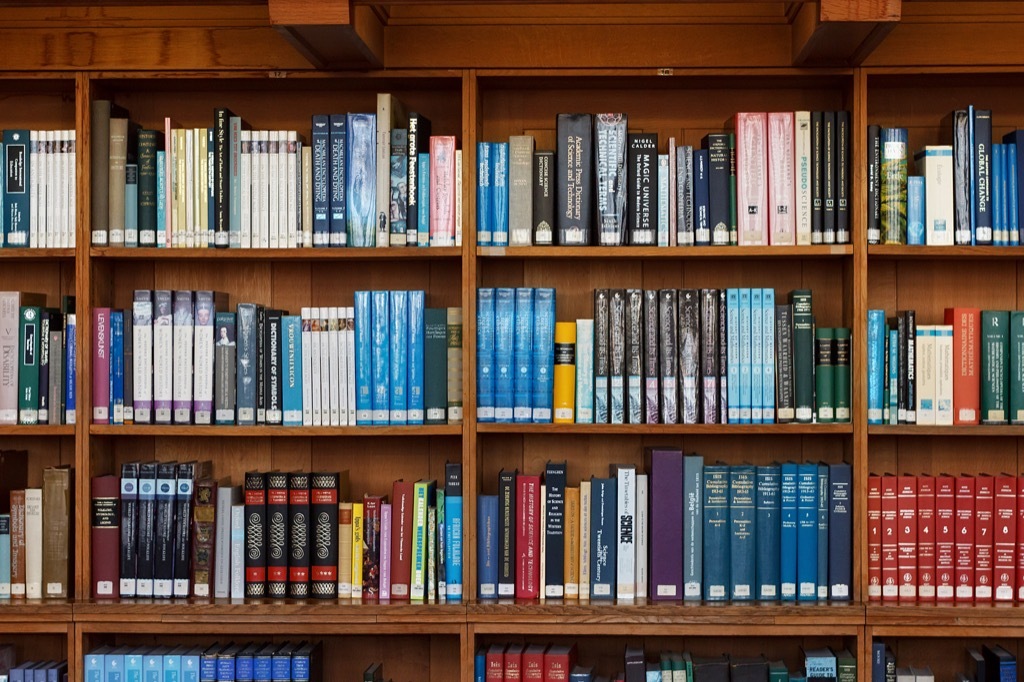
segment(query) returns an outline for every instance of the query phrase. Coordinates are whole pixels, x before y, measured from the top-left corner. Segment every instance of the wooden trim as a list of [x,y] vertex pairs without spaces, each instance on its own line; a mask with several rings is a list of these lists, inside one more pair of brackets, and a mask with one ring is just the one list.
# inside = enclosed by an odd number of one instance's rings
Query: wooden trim
[[188,249],[168,248],[146,248],[90,247],[90,255],[96,259],[133,260],[206,260],[281,261],[351,261],[374,260],[454,260],[462,258],[461,249],[452,247],[382,249],[342,248],[227,249],[199,248]]
[[384,426],[323,427],[298,426],[294,427],[262,425],[258,426],[208,426],[186,425],[138,425],[122,426],[93,424],[89,426],[89,435],[116,437],[160,436],[165,437],[241,437],[245,438],[332,437],[354,438],[456,436],[462,435],[462,425]]
[[848,435],[854,432],[851,423],[839,424],[637,424],[532,424],[510,423],[477,423],[477,434],[542,434],[557,435],[562,434],[607,435],[617,434],[654,435],[764,435]]
[[853,254],[855,248],[850,244],[838,245],[788,246],[726,246],[670,247],[625,246],[621,247],[596,246],[580,247],[554,246],[504,247],[476,247],[478,258],[568,259],[701,259],[705,258],[724,259],[737,258],[750,259],[847,257]]
[[1013,425],[933,426],[910,424],[901,425],[872,425],[867,427],[868,436],[902,436],[925,437],[933,436],[940,437],[1024,437],[1024,427]]
[[965,260],[1024,259],[1024,247],[1014,246],[1001,247],[997,246],[924,246],[890,245],[870,245],[866,248],[869,260],[892,259],[904,260],[911,259],[948,259]]

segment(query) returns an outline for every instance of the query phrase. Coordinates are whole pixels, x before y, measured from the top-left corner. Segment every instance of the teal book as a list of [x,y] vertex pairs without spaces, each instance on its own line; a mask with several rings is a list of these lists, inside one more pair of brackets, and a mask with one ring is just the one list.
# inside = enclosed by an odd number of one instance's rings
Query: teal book
[[763,348],[762,353],[762,413],[761,423],[775,423],[776,361],[775,336],[776,329],[774,288],[764,288],[762,292],[762,317],[761,336]]
[[2,219],[3,237],[3,247],[29,247],[30,208],[31,190],[30,183],[31,173],[30,134],[28,130],[18,130],[8,129],[3,131],[3,156],[4,160],[3,183],[3,215]]
[[751,374],[752,364],[751,307],[751,288],[739,288],[739,295],[738,321],[739,339],[739,424],[751,424],[752,408],[752,378]]
[[729,466],[721,463],[704,466],[704,496],[702,509],[704,524],[703,549],[704,565],[704,600],[709,601],[723,601],[729,598],[731,558],[730,553],[731,546],[729,527]]
[[762,288],[751,288],[750,305],[751,373],[751,423],[763,423],[763,360],[764,346],[762,301],[763,297]]
[[301,426],[303,422],[302,415],[303,385],[301,331],[301,317],[294,315],[286,315],[282,317],[283,351],[283,368],[284,374],[282,378],[283,388],[283,425],[288,426]]
[[817,527],[818,531],[817,544],[817,599],[822,600],[828,600],[829,547],[830,541],[829,514],[829,492],[830,488],[829,475],[829,465],[823,462],[817,465],[817,481],[818,485],[817,498]]
[[813,462],[798,465],[797,484],[797,552],[796,556],[797,580],[797,600],[817,600],[818,558],[818,500],[819,492],[818,465]]
[[409,353],[409,292],[402,290],[393,290],[389,292],[390,306],[388,321],[390,350],[390,370],[389,385],[390,395],[388,407],[389,421],[392,425],[404,425],[408,423]]
[[795,600],[797,595],[797,562],[798,540],[797,534],[798,474],[799,469],[797,463],[788,462],[781,464],[780,493],[780,598],[785,601]]
[[732,465],[729,469],[729,517],[730,545],[729,554],[731,562],[730,573],[730,598],[734,601],[747,601],[755,598],[756,555],[756,523],[755,500],[756,473],[754,465]]
[[416,229],[418,247],[428,247],[430,236],[430,217],[429,213],[430,199],[430,153],[418,153],[418,175],[420,179],[417,185],[417,200],[419,207],[417,214],[418,219]]
[[756,466],[756,514],[755,537],[756,559],[755,564],[756,586],[755,599],[774,602],[780,598],[780,543],[781,521],[781,469],[778,464]]

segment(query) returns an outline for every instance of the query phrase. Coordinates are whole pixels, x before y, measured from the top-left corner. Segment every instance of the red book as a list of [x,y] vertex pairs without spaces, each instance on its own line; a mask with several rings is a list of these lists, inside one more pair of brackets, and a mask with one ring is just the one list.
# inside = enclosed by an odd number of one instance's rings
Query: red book
[[770,245],[796,245],[795,224],[796,209],[795,205],[794,156],[794,112],[769,112],[767,116],[768,144],[768,216]]
[[955,568],[956,602],[973,602],[975,579],[974,551],[975,529],[975,505],[976,483],[973,477],[966,475],[956,477],[955,502],[956,509],[955,542]]
[[395,600],[408,600],[410,596],[413,508],[414,495],[413,490],[415,483],[398,480],[393,483],[392,498],[391,570],[391,598]]
[[767,209],[768,205],[767,138],[767,114],[763,112],[736,113],[733,121],[736,139],[736,194],[738,225],[738,243],[742,246],[763,246],[769,244]]
[[515,643],[509,644],[504,653],[504,680],[508,681],[513,680],[518,681],[522,679],[522,667],[523,661],[524,645]]
[[379,594],[380,580],[380,537],[381,505],[388,499],[385,497],[370,495],[364,495],[363,503],[364,507],[363,534],[364,549],[363,558],[363,597],[377,598]]
[[120,479],[114,476],[108,475],[91,478],[91,555],[92,597],[97,598],[113,598],[118,596],[120,545],[120,510],[119,505]]
[[544,682],[544,656],[546,648],[544,645],[531,644],[525,650],[522,657],[522,681]]
[[881,558],[882,576],[882,601],[897,601],[899,596],[898,545],[898,496],[897,477],[892,475],[882,475],[881,480],[881,512],[882,534]]
[[540,476],[519,474],[516,478],[516,540],[515,544],[516,558],[516,599],[535,599],[539,597],[540,569],[540,516],[542,512],[540,504]]
[[898,531],[897,536],[898,546],[897,561],[899,576],[899,593],[898,597],[900,602],[915,602],[917,597],[917,477],[910,475],[901,475],[897,481]]
[[571,646],[553,645],[548,648],[544,657],[544,682],[568,682],[571,671],[576,662],[576,648],[575,644]]
[[456,142],[454,136],[431,136],[430,141],[430,179],[429,198],[430,246],[455,246],[456,167]]
[[935,540],[936,544],[936,601],[953,601],[955,592],[955,479],[947,475],[941,475],[936,478],[936,494],[935,498],[936,510]]
[[881,513],[881,477],[877,475],[870,475],[868,483],[867,511],[868,527],[868,596],[870,601],[880,601],[882,593],[882,568],[881,564],[882,542]]
[[[1017,517],[1018,525],[1022,530],[1017,536],[1016,559],[1017,564],[1016,583],[1017,599],[1024,602],[1024,475],[1017,476]],[[12,563],[13,561],[13,534],[12,536]]]
[[110,313],[110,308],[93,308],[93,329],[94,339],[92,365],[92,422],[98,424],[109,424],[110,380],[110,329],[109,325]]
[[935,492],[935,477],[928,475],[922,475],[917,478],[918,487],[917,508],[917,553],[918,575],[918,601],[934,601],[935,595],[936,546],[935,541],[935,511],[936,507]]
[[973,308],[945,308],[944,324],[953,326],[953,416],[955,425],[970,424],[978,424],[980,419],[980,351],[981,345],[980,310]]
[[497,644],[492,644],[488,649],[485,658],[485,679],[489,682],[495,681],[500,682],[504,680],[504,661],[503,657],[505,645]]
[[975,513],[975,602],[992,601],[994,530],[994,494],[995,482],[992,476],[980,475],[976,478]]
[[1016,582],[1017,520],[1017,484],[1014,476],[1006,474],[995,477],[994,567],[993,576],[993,596],[996,601],[1013,601]]

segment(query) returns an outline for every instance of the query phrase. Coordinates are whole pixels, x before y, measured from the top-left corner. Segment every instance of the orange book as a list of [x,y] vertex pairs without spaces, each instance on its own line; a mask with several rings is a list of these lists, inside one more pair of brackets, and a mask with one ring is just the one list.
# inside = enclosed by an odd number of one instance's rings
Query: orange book
[[946,308],[944,318],[944,323],[953,327],[953,419],[955,425],[980,424],[980,352],[981,322],[980,309],[972,308]]

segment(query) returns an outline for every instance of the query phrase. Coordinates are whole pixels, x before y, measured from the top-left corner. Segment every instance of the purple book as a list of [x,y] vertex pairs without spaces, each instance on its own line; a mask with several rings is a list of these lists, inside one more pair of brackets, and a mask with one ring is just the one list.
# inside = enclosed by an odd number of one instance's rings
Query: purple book
[[683,458],[681,450],[668,448],[655,448],[650,450],[650,507],[651,511],[650,556],[650,599],[655,600],[681,600],[683,596]]
[[392,507],[391,503],[382,503],[381,508],[380,545],[379,565],[380,569],[379,596],[380,600],[390,599],[391,593],[391,541]]

